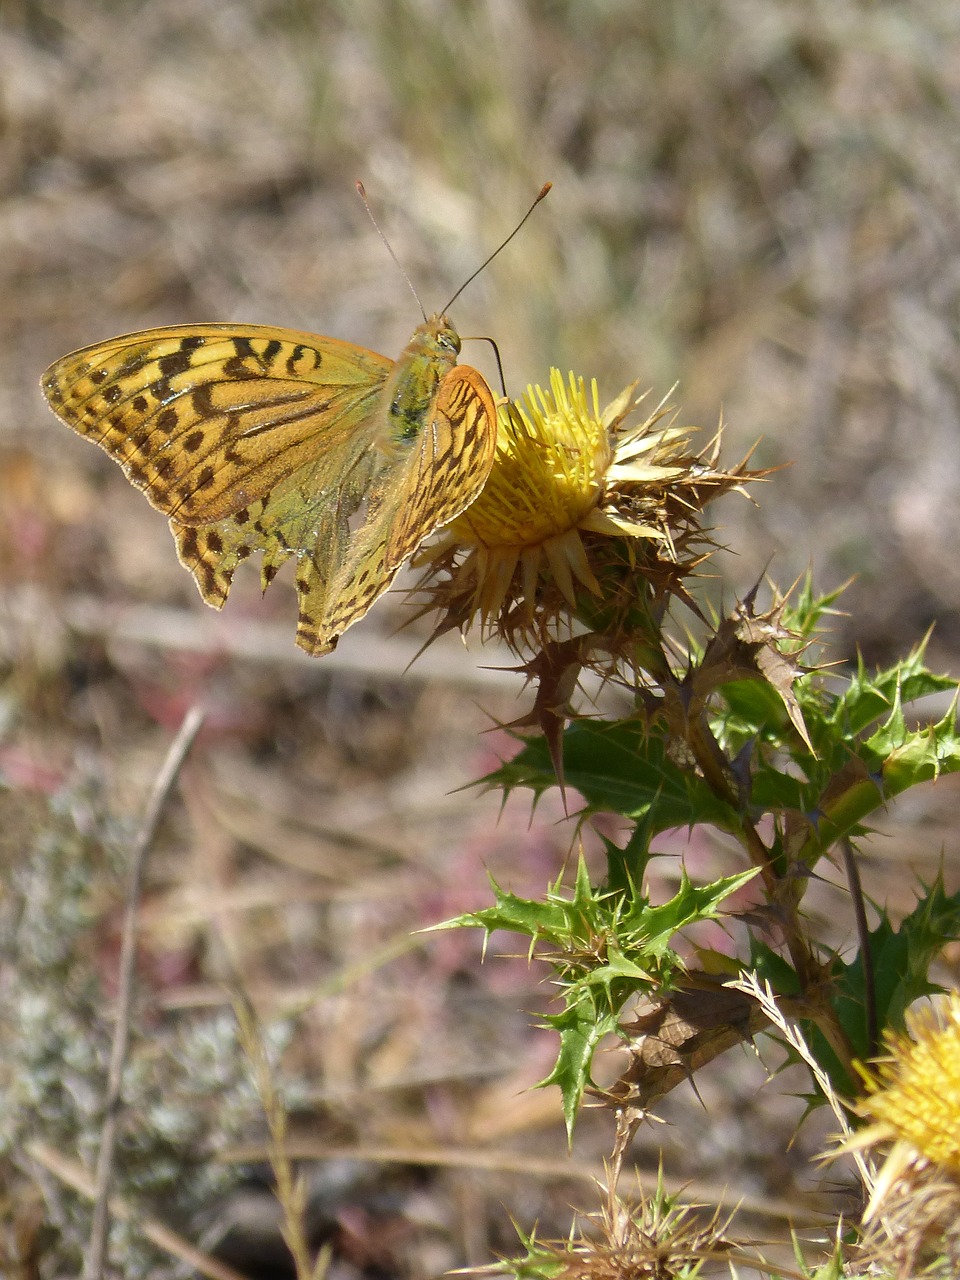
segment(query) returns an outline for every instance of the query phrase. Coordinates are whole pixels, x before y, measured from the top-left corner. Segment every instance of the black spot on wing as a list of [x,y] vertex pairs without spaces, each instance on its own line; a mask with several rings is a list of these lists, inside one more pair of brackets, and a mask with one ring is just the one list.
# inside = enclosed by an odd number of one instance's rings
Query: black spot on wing
[[227,377],[237,379],[251,377],[251,368],[243,362],[256,358],[250,339],[239,334],[231,339],[235,354],[224,362],[222,368],[224,373]]
[[164,380],[189,370],[192,363],[190,351],[183,349],[181,343],[181,350],[161,357],[156,363]]
[[180,537],[180,548],[183,555],[191,560],[199,557],[199,548],[196,529],[189,527],[185,527],[182,531]]
[[208,384],[201,384],[191,390],[190,395],[191,405],[197,417],[203,420],[213,417],[216,411],[212,401],[212,387]]

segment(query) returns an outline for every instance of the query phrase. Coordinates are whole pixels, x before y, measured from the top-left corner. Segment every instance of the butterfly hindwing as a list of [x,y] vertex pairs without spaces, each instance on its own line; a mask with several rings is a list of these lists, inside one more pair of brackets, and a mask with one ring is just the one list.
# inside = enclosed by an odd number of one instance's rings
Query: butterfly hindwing
[[[296,557],[296,585],[303,613],[303,596],[310,595],[311,608],[323,614],[328,593],[347,554],[352,538],[350,523],[367,496],[378,461],[376,450],[369,446],[351,459],[346,459],[334,490],[317,484],[317,467],[305,466],[282,481],[264,498],[220,521],[197,526],[170,521],[181,563],[192,572],[205,602],[219,609],[225,603],[236,567],[256,551],[261,552],[260,571],[262,590],[266,590],[286,560]],[[373,434],[371,425],[364,434]]]

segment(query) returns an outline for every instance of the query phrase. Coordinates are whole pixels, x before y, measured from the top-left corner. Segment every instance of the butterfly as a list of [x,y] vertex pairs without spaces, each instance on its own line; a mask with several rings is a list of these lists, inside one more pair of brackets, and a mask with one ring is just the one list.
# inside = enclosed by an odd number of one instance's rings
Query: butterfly
[[365,614],[425,538],[460,514],[478,496],[490,472],[496,446],[496,407],[488,385],[476,369],[456,364],[461,340],[445,313],[420,324],[397,361],[345,341],[271,326],[218,323],[143,330],[83,348],[55,361],[42,376],[41,387],[52,410],[66,425],[103,448],[170,523],[180,561],[193,575],[205,602],[219,610],[226,601],[237,565],[258,551],[262,586],[265,591],[285,561],[295,559],[299,614],[296,643],[312,655],[330,652],[342,633]]

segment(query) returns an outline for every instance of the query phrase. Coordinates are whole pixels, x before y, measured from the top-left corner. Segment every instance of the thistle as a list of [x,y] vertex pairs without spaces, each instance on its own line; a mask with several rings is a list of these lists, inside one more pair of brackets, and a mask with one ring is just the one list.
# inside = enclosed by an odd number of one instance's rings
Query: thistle
[[700,519],[708,501],[765,473],[747,470],[746,459],[728,471],[718,467],[720,433],[699,453],[689,443],[694,427],[680,425],[664,401],[639,423],[627,422],[641,402],[634,382],[601,411],[597,383],[552,369],[548,389],[530,386],[524,396],[499,407],[496,453],[491,473],[478,499],[445,529],[440,541],[421,551],[414,563],[425,570],[416,590],[422,613],[439,611],[434,637],[453,627],[465,632],[477,624],[483,636],[496,636],[524,660],[520,669],[538,686],[534,711],[520,723],[541,725],[559,766],[558,737],[568,713],[567,702],[584,667],[607,676],[621,663],[635,680],[661,680],[668,671],[660,633],[667,607],[676,599],[700,615],[686,584],[715,545]]

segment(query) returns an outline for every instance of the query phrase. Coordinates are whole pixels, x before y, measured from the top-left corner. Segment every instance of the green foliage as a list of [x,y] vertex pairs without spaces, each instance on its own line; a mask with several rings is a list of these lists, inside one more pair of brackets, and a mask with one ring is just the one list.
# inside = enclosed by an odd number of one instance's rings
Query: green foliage
[[[883,911],[876,927],[867,933],[867,948],[872,961],[872,1001],[879,1028],[902,1032],[905,1012],[916,1000],[943,989],[929,979],[930,967],[946,946],[960,934],[960,894],[946,895],[940,876],[931,887],[924,886],[915,908],[896,928]],[[864,950],[859,949],[848,963],[836,956],[829,968],[829,999],[833,1011],[857,1058],[866,1061],[879,1047],[872,1044],[867,1012],[869,1003]],[[752,966],[782,994],[795,996],[799,991],[795,973],[778,954],[759,940],[753,939]],[[843,1066],[817,1027],[805,1021],[804,1032],[838,1094],[850,1096],[858,1091],[857,1079]]]
[[[931,965],[942,953],[945,946],[960,935],[960,892],[949,896],[945,893],[942,878],[938,877],[931,887],[923,886],[915,909],[895,929],[886,912],[882,912],[878,926],[868,934],[874,974],[873,991],[879,1025],[884,1029],[903,1031],[905,1011],[918,999],[943,989],[929,979]],[[858,952],[850,963],[835,962],[831,975],[834,980],[834,1007],[859,1057],[866,1058],[872,1051],[864,1015],[866,983],[863,952]]]
[[535,1231],[527,1233],[517,1226],[517,1233],[524,1250],[522,1255],[499,1263],[490,1269],[492,1274],[507,1275],[519,1280],[553,1280],[569,1271],[568,1249],[562,1246],[558,1247],[551,1243],[542,1243],[537,1240]]
[[[810,1266],[805,1260],[800,1242],[795,1235],[793,1239],[794,1252],[799,1269],[799,1276],[804,1280],[841,1280],[845,1273],[843,1244],[839,1237],[835,1243],[832,1253],[824,1262],[817,1266]],[[781,1280],[781,1272],[771,1272],[771,1280]],[[792,1278],[797,1273],[790,1273]]]
[[445,927],[474,926],[483,928],[488,936],[498,929],[526,935],[540,959],[549,959],[564,1007],[562,1012],[545,1018],[545,1024],[558,1031],[560,1046],[556,1064],[541,1086],[555,1084],[561,1089],[568,1134],[572,1129],[585,1090],[590,1082],[590,1068],[596,1048],[607,1034],[617,1031],[619,1014],[630,997],[670,988],[682,960],[670,944],[686,927],[720,918],[720,904],[757,874],[753,869],[699,887],[682,870],[680,888],[670,900],[655,906],[645,892],[633,885],[629,891],[597,890],[591,883],[586,863],[580,858],[572,895],[565,892],[560,881],[550,888],[544,901],[521,898],[503,890],[493,880],[494,906],[453,918]]
[[[929,968],[960,924],[960,895],[947,897],[941,880],[923,889],[914,912],[896,928],[884,912],[847,960],[829,953],[811,937],[799,905],[821,859],[840,855],[842,842],[859,840],[871,815],[907,789],[960,768],[955,703],[936,723],[910,724],[903,706],[928,695],[955,692],[955,683],[926,669],[923,644],[889,668],[870,672],[862,662],[849,674],[807,665],[818,648],[818,628],[836,600],[836,593],[817,598],[805,581],[792,605],[779,601],[767,615],[754,615],[752,598],[677,661],[655,697],[643,697],[635,717],[614,721],[577,719],[563,733],[564,784],[582,797],[581,821],[605,811],[627,820],[630,835],[622,848],[607,839],[607,878],[595,886],[581,857],[572,889],[557,881],[541,900],[522,899],[493,884],[494,906],[456,918],[449,924],[515,932],[529,939],[530,953],[549,965],[562,1008],[544,1021],[558,1033],[559,1049],[554,1068],[542,1083],[560,1087],[568,1130],[572,1132],[598,1046],[608,1035],[626,1035],[620,1024],[627,1001],[640,995],[667,1001],[694,978],[680,957],[677,941],[692,925],[723,918],[723,902],[750,880],[762,902],[738,918],[748,938],[743,958],[698,952],[712,968],[753,966],[778,995],[812,1010],[802,1025],[815,1054],[839,1093],[855,1093],[854,1059],[868,1056],[873,1049],[867,1009],[873,1009],[879,1031],[903,1025],[903,1012],[914,1000],[934,990]],[[681,866],[679,890],[667,901],[655,903],[644,886],[653,837],[667,830],[714,827],[741,844],[742,864],[714,881],[696,884]],[[547,740],[526,739],[518,754],[483,780],[505,794],[527,788],[538,798],[556,782]]]
[[[524,740],[519,753],[483,780],[505,794],[528,789],[536,801],[557,782],[553,763],[562,760],[566,797],[579,793],[581,822],[608,811],[627,823],[623,845],[604,837],[606,879],[595,885],[581,856],[571,885],[558,878],[541,899],[521,898],[492,882],[493,905],[448,923],[525,936],[531,955],[547,965],[560,1008],[542,1021],[558,1035],[557,1059],[541,1086],[557,1085],[571,1139],[599,1045],[619,1038],[627,1051],[628,1069],[602,1096],[619,1112],[620,1126],[757,1026],[780,1043],[785,1062],[815,1066],[806,1096],[811,1109],[830,1095],[852,1098],[862,1086],[854,1064],[878,1052],[883,1032],[902,1029],[908,1006],[937,989],[930,976],[933,963],[960,930],[960,893],[948,896],[941,877],[919,888],[917,906],[897,925],[883,908],[868,927],[857,848],[871,816],[909,788],[960,769],[955,682],[925,668],[923,644],[899,662],[878,671],[822,669],[818,631],[837,594],[817,598],[806,581],[791,604],[778,600],[765,615],[754,611],[754,592],[700,643],[643,646],[646,677],[634,715],[621,720],[579,719],[551,738],[559,718],[543,720],[545,738]],[[651,1247],[667,1275],[694,1277],[705,1254],[725,1256],[721,1231],[706,1250],[686,1251],[688,1229],[662,1197],[635,1218],[613,1199],[593,1220],[589,1246],[575,1236],[556,1244],[521,1235],[525,1254],[497,1268],[519,1278],[550,1280],[563,1275],[643,1274]],[[714,828],[718,847],[733,854],[728,874],[697,882],[681,863],[677,891],[657,902],[648,887],[653,839],[665,832]],[[843,938],[858,938],[842,956],[814,937],[801,909],[805,892],[825,858],[843,864],[853,902]],[[734,976],[748,968],[771,988],[779,1008],[737,1005],[718,974]],[[797,1249],[798,1274],[824,1280],[846,1273],[840,1234],[829,1256],[809,1264]],[[930,724],[910,720],[904,707],[932,694],[953,694],[949,709]],[[691,927],[724,919],[732,943],[727,953],[700,945]],[[735,894],[749,884],[749,903],[738,911]],[[552,659],[557,670],[570,658],[566,649]],[[780,1014],[799,1023],[798,1041]]]

